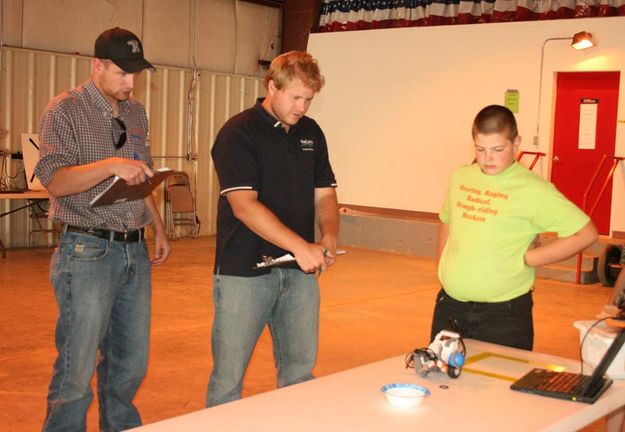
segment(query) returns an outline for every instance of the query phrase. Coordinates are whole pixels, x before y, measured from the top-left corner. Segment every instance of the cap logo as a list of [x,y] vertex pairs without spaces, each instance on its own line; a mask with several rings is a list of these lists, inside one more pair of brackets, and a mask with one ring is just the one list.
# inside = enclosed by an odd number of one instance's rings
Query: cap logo
[[132,53],[134,54],[141,53],[141,48],[140,50],[139,42],[136,40],[128,40],[127,43],[131,48]]

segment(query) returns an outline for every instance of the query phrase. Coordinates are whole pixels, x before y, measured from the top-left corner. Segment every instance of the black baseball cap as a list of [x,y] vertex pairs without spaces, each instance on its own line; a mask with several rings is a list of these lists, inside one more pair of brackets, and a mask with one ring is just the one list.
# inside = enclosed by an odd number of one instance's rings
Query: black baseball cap
[[144,69],[148,69],[155,71],[154,66],[144,59],[142,43],[136,35],[129,31],[118,27],[105,31],[95,40],[94,57],[101,59],[109,59],[125,72],[132,73],[138,72]]

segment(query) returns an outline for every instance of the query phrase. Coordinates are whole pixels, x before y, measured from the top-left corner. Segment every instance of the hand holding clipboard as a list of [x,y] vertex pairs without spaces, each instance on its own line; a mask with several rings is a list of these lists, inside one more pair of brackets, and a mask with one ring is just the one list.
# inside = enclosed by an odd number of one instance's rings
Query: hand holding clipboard
[[135,185],[128,185],[126,181],[116,176],[114,180],[106,189],[91,200],[90,205],[94,207],[113,204],[145,198],[163,181],[170,175],[175,172],[169,168],[161,168],[154,171],[154,176],[139,184]]

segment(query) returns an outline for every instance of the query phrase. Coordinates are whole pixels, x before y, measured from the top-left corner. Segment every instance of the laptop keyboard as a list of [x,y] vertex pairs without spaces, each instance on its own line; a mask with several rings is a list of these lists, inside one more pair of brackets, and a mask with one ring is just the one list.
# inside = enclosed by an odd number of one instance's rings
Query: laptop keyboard
[[556,391],[571,394],[576,394],[581,390],[590,377],[588,376],[567,372],[553,372],[550,377],[545,377],[545,381],[538,385],[536,388],[540,390]]

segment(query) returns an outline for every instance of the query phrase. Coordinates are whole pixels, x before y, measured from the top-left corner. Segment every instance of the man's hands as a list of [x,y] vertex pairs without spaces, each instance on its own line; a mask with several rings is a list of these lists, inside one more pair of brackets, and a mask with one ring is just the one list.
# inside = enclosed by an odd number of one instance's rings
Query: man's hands
[[336,239],[324,238],[319,244],[315,243],[304,243],[293,252],[296,260],[301,269],[307,273],[317,273],[318,275],[329,268],[336,261]]
[[110,163],[110,169],[112,174],[121,178],[126,181],[129,185],[135,185],[140,184],[146,181],[146,179],[154,176],[154,172],[142,161],[138,160],[133,160],[125,158],[114,157],[106,160]]
[[157,266],[165,263],[171,251],[171,247],[167,237],[166,229],[158,211],[152,194],[149,194],[144,200],[148,208],[152,215],[152,227],[154,235],[154,241],[155,245],[153,258],[151,260],[152,265]]
[[165,263],[171,251],[171,247],[166,234],[163,230],[159,232],[155,232],[154,237],[154,254],[151,263],[154,267]]
[[117,176],[123,179],[130,185],[135,185],[143,182],[148,178],[154,175],[153,171],[142,161],[118,157],[113,157],[88,164],[63,167],[57,170],[47,188],[50,194],[57,197],[75,194],[88,190],[112,176]]

